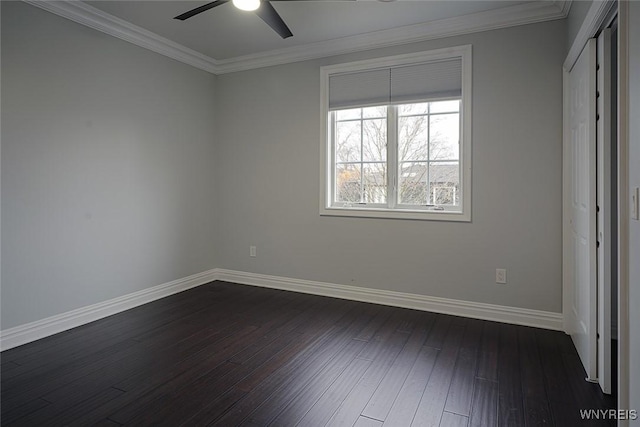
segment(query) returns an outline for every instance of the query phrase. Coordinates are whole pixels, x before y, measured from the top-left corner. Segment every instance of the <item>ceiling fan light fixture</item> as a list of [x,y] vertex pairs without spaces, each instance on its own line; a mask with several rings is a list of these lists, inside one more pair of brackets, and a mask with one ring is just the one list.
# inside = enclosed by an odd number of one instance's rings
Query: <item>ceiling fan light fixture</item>
[[232,0],[233,5],[239,9],[246,11],[254,11],[258,9],[260,5],[260,0]]

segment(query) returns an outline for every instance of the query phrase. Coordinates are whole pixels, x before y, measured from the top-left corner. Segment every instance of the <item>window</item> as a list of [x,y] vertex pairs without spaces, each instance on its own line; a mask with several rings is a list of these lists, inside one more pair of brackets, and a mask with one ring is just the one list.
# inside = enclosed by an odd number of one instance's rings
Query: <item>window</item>
[[322,67],[322,116],[324,133],[322,137],[322,177],[321,214],[332,215],[466,221],[470,221],[470,165],[471,47],[463,47]]

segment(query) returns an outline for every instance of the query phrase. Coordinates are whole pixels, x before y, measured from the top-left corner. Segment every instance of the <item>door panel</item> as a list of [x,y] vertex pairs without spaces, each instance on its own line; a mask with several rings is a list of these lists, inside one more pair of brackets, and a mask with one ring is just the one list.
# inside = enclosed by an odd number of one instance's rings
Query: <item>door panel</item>
[[571,201],[565,212],[566,220],[564,225],[568,230],[568,240],[566,244],[564,267],[566,271],[564,277],[565,302],[571,302],[565,313],[565,328],[572,338],[586,371],[588,379],[594,381],[597,377],[597,293],[596,282],[597,276],[596,253],[596,67],[596,42],[593,38],[586,45],[580,56],[566,79],[568,86],[566,105],[569,118],[565,143],[570,144],[565,151],[564,167],[568,168],[565,183],[565,191],[571,193],[564,196]]

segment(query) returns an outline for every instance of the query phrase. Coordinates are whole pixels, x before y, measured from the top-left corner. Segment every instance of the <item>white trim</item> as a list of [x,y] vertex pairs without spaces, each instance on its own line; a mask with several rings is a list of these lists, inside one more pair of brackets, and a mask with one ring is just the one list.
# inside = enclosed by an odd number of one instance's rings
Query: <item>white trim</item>
[[392,291],[335,284],[222,269],[210,270],[140,291],[5,330],[0,331],[0,347],[2,351],[35,341],[151,302],[202,285],[219,280],[245,285],[250,285],[371,303],[419,310],[554,330],[562,330],[562,315],[558,313],[436,297]]
[[[628,158],[630,145],[629,135],[631,118],[629,113],[630,109],[630,99],[629,94],[630,84],[629,61],[629,1],[620,1],[618,5],[618,133],[618,264],[618,321],[617,325],[618,339],[618,385],[617,396],[619,408],[630,408],[630,369],[631,365],[630,354],[630,318],[629,295],[630,283],[629,276],[631,260],[629,256],[630,240],[629,190],[630,183],[629,176],[630,163]],[[618,426],[629,426],[629,420],[619,420]]]
[[216,280],[217,269],[203,272],[106,301],[81,308],[26,324],[0,331],[0,348],[3,351],[21,345],[83,325],[156,300],[208,283]]
[[[571,170],[572,166],[570,162],[572,161],[569,119],[570,98],[569,81],[569,71],[563,68],[563,116],[562,171],[562,297],[563,313],[570,313],[573,288],[571,284],[573,280],[573,266],[570,249],[571,245],[571,227],[570,225],[572,217],[571,194],[571,187],[572,179]],[[563,326],[564,333],[570,334],[570,325],[566,322]],[[569,317],[565,315],[563,318],[565,322]]]
[[109,14],[80,1],[52,1],[24,0],[24,2],[86,26],[152,51],[208,72],[215,74],[217,69],[217,61],[209,57],[126,21]]
[[244,272],[222,269],[218,269],[217,279],[234,283],[278,289],[304,293],[406,308],[500,322],[556,330],[562,330],[562,315],[558,313],[475,302],[436,297],[392,291],[343,285]]
[[408,209],[388,208],[377,208],[335,207],[326,207],[320,209],[320,216],[327,216],[365,218],[391,219],[410,220],[440,221],[449,222],[471,222],[470,214],[464,214],[461,212],[447,211],[413,210]]
[[616,3],[615,1],[609,0],[604,1],[600,0],[594,0],[591,5],[589,10],[575,38],[572,43],[571,47],[563,65],[564,70],[570,71],[577,60],[588,39],[593,38],[601,28],[605,20]]
[[564,2],[531,2],[499,9],[384,30],[326,41],[225,59],[218,61],[218,73],[221,74],[289,63],[386,47],[497,29],[566,18]]
[[569,14],[571,6],[572,6],[573,0],[555,0],[554,2],[564,16],[567,17]]
[[401,27],[331,40],[219,60],[207,56],[77,0],[44,1],[40,0],[22,0],[27,3],[94,29],[214,74],[221,74],[295,62],[422,41],[534,23],[566,18],[571,1],[538,2],[530,2],[488,11]]

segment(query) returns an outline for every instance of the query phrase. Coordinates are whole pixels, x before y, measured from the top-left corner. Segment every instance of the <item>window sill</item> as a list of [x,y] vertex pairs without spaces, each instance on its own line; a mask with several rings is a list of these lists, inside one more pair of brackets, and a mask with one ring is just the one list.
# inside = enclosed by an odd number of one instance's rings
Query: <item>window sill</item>
[[395,210],[380,208],[368,208],[360,207],[356,208],[330,207],[320,209],[320,216],[327,216],[354,217],[365,218],[398,219],[415,220],[438,221],[465,222],[471,222],[470,214],[462,212],[444,211],[396,209]]

